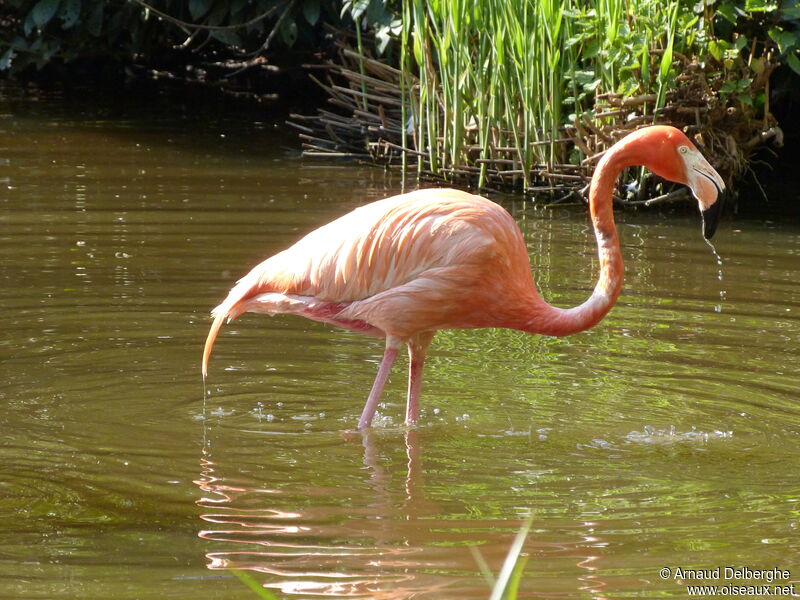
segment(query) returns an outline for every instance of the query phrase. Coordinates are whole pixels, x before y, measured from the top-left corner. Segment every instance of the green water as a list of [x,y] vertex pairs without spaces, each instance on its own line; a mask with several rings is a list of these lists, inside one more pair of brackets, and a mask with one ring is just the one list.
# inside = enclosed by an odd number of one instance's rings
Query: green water
[[[209,311],[247,269],[314,228],[359,205],[401,191],[398,175],[355,165],[305,162],[285,148],[298,145],[275,111],[248,112],[238,105],[211,108],[169,95],[98,98],[0,87],[0,308],[0,598],[256,598],[228,569],[245,569],[281,598],[488,599],[489,587],[476,564],[475,549],[496,573],[523,519],[533,512],[521,598],[687,598],[686,584],[733,582],[660,578],[660,569],[735,567],[787,569],[800,594],[800,351],[800,227],[795,223],[725,221],[714,239],[722,264],[703,241],[697,219],[619,214],[627,276],[620,303],[595,330],[565,339],[538,338],[512,331],[440,331],[431,350],[419,427],[404,430],[405,360],[399,360],[372,431],[353,432],[382,353],[382,342],[293,317],[244,316],[222,330],[212,358],[205,397],[199,368]],[[560,306],[576,305],[590,293],[597,265],[587,218],[580,209],[544,210],[508,203],[524,232],[543,295]]]

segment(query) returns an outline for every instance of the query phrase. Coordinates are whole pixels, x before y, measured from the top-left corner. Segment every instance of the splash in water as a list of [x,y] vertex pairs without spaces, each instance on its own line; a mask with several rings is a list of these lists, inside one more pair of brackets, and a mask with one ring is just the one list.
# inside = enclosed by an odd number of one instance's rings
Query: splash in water
[[733,431],[727,431],[715,430],[710,432],[698,431],[693,425],[689,431],[681,432],[671,425],[668,429],[659,429],[649,426],[645,426],[642,431],[632,431],[624,436],[624,440],[630,443],[661,444],[670,444],[684,442],[700,442],[704,443],[712,440],[727,439],[733,437]]

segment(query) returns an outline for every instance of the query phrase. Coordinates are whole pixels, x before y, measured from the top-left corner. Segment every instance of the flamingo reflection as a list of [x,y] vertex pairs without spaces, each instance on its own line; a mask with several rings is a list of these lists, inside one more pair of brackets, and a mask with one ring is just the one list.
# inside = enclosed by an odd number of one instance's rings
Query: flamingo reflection
[[[205,510],[200,516],[205,525],[198,535],[209,544],[207,568],[215,570],[247,570],[265,575],[263,585],[286,595],[310,595],[337,598],[373,598],[377,600],[397,600],[410,598],[463,599],[488,597],[489,590],[479,573],[469,547],[475,545],[493,570],[498,571],[519,523],[501,519],[447,518],[449,504],[458,499],[427,497],[421,449],[421,433],[417,430],[402,430],[405,452],[400,469],[393,467],[392,454],[397,452],[397,432],[368,430],[345,434],[347,448],[361,448],[353,458],[361,464],[362,482],[369,489],[318,488],[308,485],[299,490],[259,486],[239,475],[237,482],[221,474],[222,468],[206,452],[201,461],[201,474],[195,482],[202,493],[196,503]],[[586,551],[605,546],[590,522],[561,523],[559,539],[553,540],[553,533],[538,536],[536,529],[526,542],[526,552],[534,558],[528,564],[546,580],[553,581],[546,567],[566,559],[583,573],[571,585],[582,597],[603,600],[605,583],[599,575],[601,557]],[[564,597],[563,582],[555,586],[537,584],[535,576],[525,576],[533,584],[519,598],[553,598]]]

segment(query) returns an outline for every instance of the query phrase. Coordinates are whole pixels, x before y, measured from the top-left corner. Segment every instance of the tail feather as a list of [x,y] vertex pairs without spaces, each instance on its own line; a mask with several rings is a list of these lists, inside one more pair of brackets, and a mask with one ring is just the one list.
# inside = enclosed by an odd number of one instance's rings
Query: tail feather
[[245,277],[236,284],[222,303],[212,310],[211,314],[214,320],[213,321],[205,343],[202,362],[202,373],[204,380],[207,374],[207,366],[215,340],[223,324],[223,321],[231,322],[245,311],[244,306],[245,302],[254,294],[258,284],[250,277]]

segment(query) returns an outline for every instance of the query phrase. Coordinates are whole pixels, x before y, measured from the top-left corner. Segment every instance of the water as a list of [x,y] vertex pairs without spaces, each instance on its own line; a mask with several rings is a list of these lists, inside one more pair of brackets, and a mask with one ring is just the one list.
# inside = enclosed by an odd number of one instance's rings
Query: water
[[[800,409],[798,405],[800,314],[800,227],[791,222],[725,221],[714,239],[721,265],[701,238],[699,218],[619,215],[627,274],[621,302],[598,328],[566,339],[539,338],[512,331],[440,332],[432,347],[418,428],[404,430],[405,363],[399,360],[372,431],[353,431],[382,354],[382,342],[293,317],[244,316],[223,329],[211,360],[205,398],[199,368],[209,311],[249,267],[321,224],[365,202],[400,191],[397,175],[358,165],[302,162],[290,149],[297,142],[268,109],[254,114],[237,105],[211,109],[170,94],[97,98],[8,87],[0,89],[0,305],[4,312],[0,352],[0,598],[256,598],[229,570],[244,569],[281,598],[488,599],[489,588],[476,562],[475,550],[496,574],[524,517],[533,513],[521,598],[686,598],[686,584],[731,582],[674,579],[675,568],[780,568],[800,590]],[[580,209],[541,210],[509,202],[526,237],[543,295],[560,306],[575,305],[589,295],[596,268],[591,232]]]

